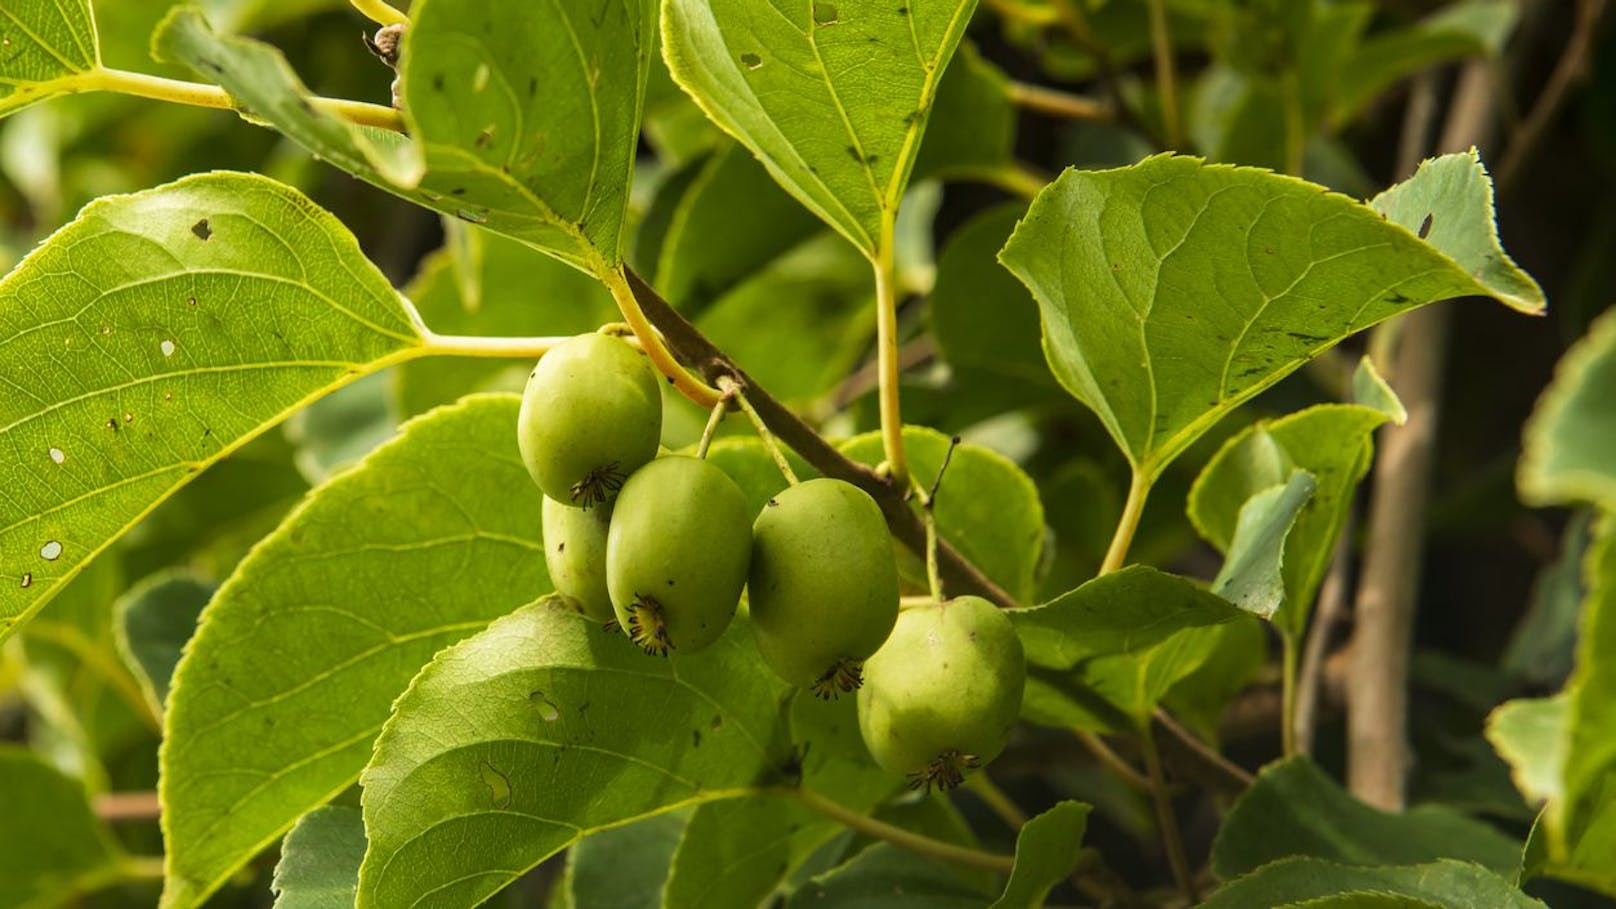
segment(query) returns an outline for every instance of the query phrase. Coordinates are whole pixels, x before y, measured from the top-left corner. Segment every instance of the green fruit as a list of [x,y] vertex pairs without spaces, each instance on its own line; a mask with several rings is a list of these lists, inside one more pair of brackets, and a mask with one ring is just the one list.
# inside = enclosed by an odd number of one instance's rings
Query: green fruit
[[528,380],[519,415],[518,442],[525,465],[543,492],[557,502],[586,508],[609,500],[629,475],[656,455],[661,433],[662,403],[657,373],[646,358],[623,339],[597,333],[575,337],[555,347],[542,358]]
[[990,761],[1002,751],[1018,718],[1025,679],[1025,663],[1021,642],[1006,614],[980,597],[962,597],[935,605],[903,610],[887,642],[865,663],[865,683],[858,696],[860,730],[870,752],[882,769],[907,775],[913,788],[951,788],[960,784],[966,771]]
[[633,641],[651,654],[666,655],[669,651],[692,652],[709,645],[721,635],[733,617],[746,579],[751,547],[750,518],[744,494],[722,470],[703,460],[682,456],[666,456],[639,468],[624,484],[615,506],[607,538],[606,559],[607,586],[617,619]]
[[548,572],[556,591],[573,601],[582,613],[602,623],[615,622],[615,616],[607,590],[605,557],[611,505],[586,509],[570,507],[545,496],[542,510],[542,535]]
[[862,662],[879,649],[892,630],[898,613],[899,585],[891,537],[879,507],[866,492],[844,481],[815,478],[777,494],[762,510],[754,524],[748,595],[756,644],[766,663],[783,679],[827,699],[860,687]]

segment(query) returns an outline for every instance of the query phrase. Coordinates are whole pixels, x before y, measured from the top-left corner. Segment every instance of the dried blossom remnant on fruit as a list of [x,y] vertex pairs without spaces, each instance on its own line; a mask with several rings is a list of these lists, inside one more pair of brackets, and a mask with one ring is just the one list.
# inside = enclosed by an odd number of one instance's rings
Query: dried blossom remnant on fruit
[[577,506],[586,509],[606,502],[621,488],[627,476],[619,469],[619,462],[613,461],[589,473],[570,488],[571,500]]
[[926,766],[908,774],[909,787],[914,790],[924,790],[928,795],[934,787],[942,791],[948,791],[958,787],[963,783],[966,771],[980,767],[980,761],[976,755],[961,753],[957,751],[945,751]]
[[[405,27],[402,23],[385,26],[378,30],[374,38],[362,34],[362,38],[367,48],[388,66],[396,72],[398,68],[401,42]],[[390,87],[392,108],[401,109],[401,80],[396,76]]]
[[629,611],[628,634],[630,640],[652,656],[667,656],[673,647],[662,612],[662,607],[655,598],[637,594]]
[[822,700],[835,700],[840,693],[850,693],[859,689],[863,683],[862,668],[862,661],[851,658],[843,658],[837,662],[818,679],[814,683],[812,687],[813,693]]

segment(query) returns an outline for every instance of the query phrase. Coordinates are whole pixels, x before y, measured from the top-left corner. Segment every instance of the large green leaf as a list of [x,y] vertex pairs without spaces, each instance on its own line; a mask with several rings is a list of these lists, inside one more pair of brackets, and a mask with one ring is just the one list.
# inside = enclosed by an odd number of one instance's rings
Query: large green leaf
[[[1044,516],[1037,489],[1030,478],[1010,460],[987,448],[963,443],[955,450],[939,490],[935,510],[939,533],[988,576],[1018,599],[1029,599],[1043,544]],[[950,438],[930,428],[905,426],[903,432],[913,474],[929,486],[937,474],[950,447]],[[873,466],[883,460],[880,433],[865,433],[842,444],[842,452],[851,458]],[[910,564],[911,574],[920,567]]]
[[374,128],[351,126],[309,105],[307,90],[278,51],[258,41],[216,34],[195,10],[176,10],[157,32],[156,46],[165,57],[186,63],[224,87],[242,105],[320,157],[357,176],[425,206],[516,238],[586,268],[597,254],[611,264],[618,261],[645,81],[654,39],[654,4],[646,0],[610,0],[604,4],[550,3],[514,17],[500,6],[469,0],[421,0],[412,6],[400,74],[409,139]]
[[261,176],[217,173],[189,177],[159,189],[96,200],[0,281],[0,450],[8,452],[0,517],[0,638],[34,611],[99,552],[197,474],[297,408],[358,376],[421,351],[420,327],[343,226],[296,191]]
[[[757,795],[697,805],[686,828],[663,893],[664,908],[759,905],[794,871],[843,828],[799,804],[771,796]],[[855,701],[846,697],[828,703],[800,690],[793,696],[790,711],[792,745],[802,764],[801,786],[834,795],[838,802],[856,811],[869,812],[898,786],[898,780],[873,765],[859,732]]]
[[321,487],[245,560],[212,601],[177,671],[167,711],[161,782],[168,863],[164,907],[194,907],[305,813],[354,783],[395,698],[432,654],[548,590],[540,537],[540,500],[516,451],[516,396],[477,396],[407,424],[402,434],[351,471]]
[[1539,505],[1593,502],[1608,511],[1616,509],[1616,423],[1616,397],[1609,390],[1616,387],[1616,309],[1603,314],[1560,361],[1555,376],[1537,404],[1525,430],[1523,456],[1519,466],[1518,483],[1523,499]]
[[620,635],[553,602],[545,600],[497,621],[484,632],[437,655],[398,700],[361,780],[369,849],[362,867],[357,905],[363,909],[412,905],[420,908],[473,906],[542,860],[591,832],[688,805],[749,794],[784,777],[792,752],[780,714],[788,690],[760,663],[746,621],[738,618],[720,641],[700,654],[662,659],[649,657]]
[[121,875],[119,852],[107,830],[94,817],[84,787],[24,749],[0,745],[0,845],[0,906],[22,909],[45,909],[74,902],[81,893],[117,881]]
[[[1202,904],[1203,909],[1245,909],[1256,906],[1319,909],[1383,909],[1409,906],[1408,898],[1417,901],[1413,905],[1460,909],[1548,909],[1544,904],[1522,893],[1512,882],[1478,865],[1449,860],[1409,865],[1370,867],[1345,865],[1319,859],[1298,857],[1274,862],[1224,886]],[[1372,902],[1360,903],[1351,898],[1366,892]],[[1387,904],[1385,897],[1407,898]],[[1339,901],[1316,902],[1327,897],[1339,897]]]
[[60,92],[76,90],[84,74],[100,66],[96,32],[89,0],[8,0],[0,10],[0,118]]
[[1028,821],[1018,833],[1014,869],[1001,896],[989,909],[1027,909],[1044,905],[1044,899],[1053,887],[1068,876],[1076,865],[1090,810],[1089,806],[1073,801],[1064,801]]
[[897,4],[878,0],[671,0],[664,5],[662,26],[665,58],[675,79],[716,123],[753,151],[783,187],[872,258],[884,254],[941,78],[975,6],[975,0],[922,0]]
[[773,181],[764,167],[743,147],[728,142],[704,163],[674,208],[655,263],[656,285],[664,297],[688,313],[700,311],[792,248],[823,229],[818,221]]
[[351,909],[357,884],[358,871],[366,846],[362,814],[352,806],[323,806],[302,817],[287,835],[281,847],[281,855],[275,869],[271,887],[276,895],[274,909]]
[[1486,824],[1440,806],[1420,806],[1401,814],[1382,812],[1353,798],[1307,757],[1296,757],[1269,765],[1235,805],[1215,840],[1211,859],[1213,871],[1226,881],[1250,872],[1267,863],[1291,856],[1304,856],[1352,865],[1401,865],[1457,858],[1513,876],[1519,867],[1521,844]]
[[1425,303],[1457,296],[1485,295],[1526,313],[1543,309],[1542,291],[1498,247],[1488,179],[1474,153],[1439,157],[1367,206],[1301,181],[1254,169],[1209,165],[1192,158],[1158,156],[1128,168],[1096,172],[1069,171],[1038,196],[1000,258],[1032,291],[1042,307],[1045,351],[1055,373],[1068,390],[1093,409],[1140,473],[1149,479],[1225,414],[1352,333]]
[[1065,705],[1051,713],[1056,701],[1046,699],[1037,670],[1047,671],[1086,687],[1136,724],[1147,721],[1152,709],[1173,685],[1201,665],[1218,638],[1208,630],[1233,621],[1251,621],[1249,614],[1182,577],[1166,574],[1146,566],[1132,566],[1095,579],[1045,605],[1008,611],[1020,634],[1034,678],[1030,680],[1024,714],[1034,721],[1055,725],[1092,725],[1082,718],[1072,716]]

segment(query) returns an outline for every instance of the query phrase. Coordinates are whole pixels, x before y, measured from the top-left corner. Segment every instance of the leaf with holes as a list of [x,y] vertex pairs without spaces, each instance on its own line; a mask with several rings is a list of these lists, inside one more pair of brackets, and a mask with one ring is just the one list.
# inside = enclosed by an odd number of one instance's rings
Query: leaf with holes
[[94,201],[0,281],[0,447],[11,464],[0,503],[0,638],[29,616],[93,557],[189,480],[301,406],[370,371],[422,352],[421,329],[383,276],[365,259],[348,230],[298,192],[264,177],[215,172],[191,177],[158,189]]
[[310,105],[308,92],[279,51],[255,40],[216,34],[196,10],[176,9],[157,32],[156,46],[164,56],[185,63],[222,85],[239,103],[316,154],[348,172],[417,203],[514,237],[588,270],[595,258],[618,262],[645,82],[655,35],[654,4],[646,0],[611,0],[583,9],[581,4],[542,4],[518,14],[502,6],[467,0],[419,0],[411,9],[412,24],[405,36],[400,77],[409,139],[372,127],[356,127]]
[[522,464],[513,431],[520,399],[513,395],[475,396],[417,419],[355,469],[322,486],[246,559],[210,603],[175,675],[166,718],[161,782],[168,861],[164,908],[196,906],[301,816],[351,785],[363,767],[392,702],[431,655],[549,590],[540,540],[540,501]]
[[612,632],[550,600],[520,610],[434,658],[398,700],[361,780],[369,848],[362,867],[357,906],[366,909],[411,905],[420,908],[474,906],[547,857],[594,831],[687,805],[751,794],[760,786],[782,781],[792,754],[781,712],[788,691],[760,661],[746,620],[739,617],[715,645],[699,654],[652,659],[617,632]]
[[84,78],[100,68],[99,47],[89,0],[11,0],[0,7],[0,118],[59,93],[82,90]]
[[935,0],[923,3],[896,3],[879,0],[671,0],[663,6],[663,51],[673,76],[715,122],[746,145],[790,193],[873,259],[890,251],[893,226],[941,79],[975,6],[975,0]]
[[1141,476],[1151,479],[1223,416],[1344,338],[1385,319],[1433,301],[1468,295],[1486,295],[1522,312],[1537,313],[1545,306],[1541,290],[1498,247],[1489,181],[1474,152],[1435,159],[1367,206],[1301,181],[1255,169],[1210,165],[1193,158],[1158,156],[1127,168],[1096,172],[1069,171],[1039,195],[1000,257],[1032,291],[1041,305],[1045,352],[1058,379],[1096,413]]

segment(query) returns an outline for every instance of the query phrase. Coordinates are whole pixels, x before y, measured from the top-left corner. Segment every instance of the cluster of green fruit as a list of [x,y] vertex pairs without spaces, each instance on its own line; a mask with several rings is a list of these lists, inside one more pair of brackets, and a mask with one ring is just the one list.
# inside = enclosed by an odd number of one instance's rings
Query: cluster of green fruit
[[827,699],[857,689],[861,734],[877,764],[922,786],[953,787],[966,771],[1002,751],[1018,714],[1026,669],[1019,640],[1006,616],[986,600],[969,596],[901,610],[894,545],[878,504],[861,488],[837,479],[810,479],[779,493],[752,519],[743,492],[724,471],[699,457],[658,453],[663,413],[658,374],[641,353],[621,338],[598,333],[571,338],[546,354],[528,380],[519,417],[519,443],[525,465],[545,495],[542,515],[547,566],[556,589],[587,616],[622,630],[648,654],[691,653],[710,645],[726,630],[746,590],[756,645],[766,664],[783,679]]

